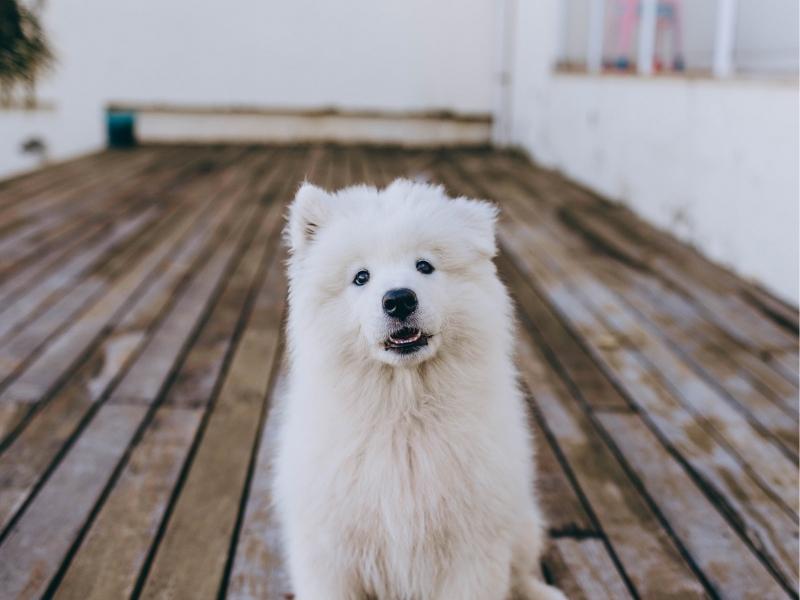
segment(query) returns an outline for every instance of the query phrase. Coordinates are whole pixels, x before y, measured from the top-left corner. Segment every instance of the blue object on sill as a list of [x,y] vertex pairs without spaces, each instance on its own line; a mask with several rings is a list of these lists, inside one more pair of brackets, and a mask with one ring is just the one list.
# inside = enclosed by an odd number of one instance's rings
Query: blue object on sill
[[108,146],[114,148],[121,148],[136,146],[135,129],[135,113],[131,111],[108,110],[107,115],[107,126]]

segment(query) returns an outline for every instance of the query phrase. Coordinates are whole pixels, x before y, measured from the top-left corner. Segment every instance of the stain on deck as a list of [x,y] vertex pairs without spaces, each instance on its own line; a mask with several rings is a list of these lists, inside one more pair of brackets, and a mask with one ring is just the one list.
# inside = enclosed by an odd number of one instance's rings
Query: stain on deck
[[271,408],[281,391],[282,324],[285,288],[280,232],[285,205],[303,177],[330,188],[366,181],[382,185],[401,175],[442,182],[451,193],[494,199],[502,206],[498,268],[516,298],[519,318],[519,368],[531,407],[530,425],[537,439],[541,495],[549,521],[551,543],[542,565],[544,574],[572,598],[797,598],[798,520],[798,311],[637,219],[634,215],[513,154],[478,149],[414,150],[321,145],[284,147],[169,146],[100,153],[0,183],[0,598],[114,599],[119,598],[282,598],[289,593],[270,506]]

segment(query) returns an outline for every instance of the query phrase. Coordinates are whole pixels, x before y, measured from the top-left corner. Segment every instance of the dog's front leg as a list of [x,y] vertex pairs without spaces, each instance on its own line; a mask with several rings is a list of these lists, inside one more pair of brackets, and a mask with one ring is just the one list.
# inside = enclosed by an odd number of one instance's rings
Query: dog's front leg
[[510,590],[510,552],[500,549],[496,552],[476,553],[470,551],[456,558],[449,567],[439,591],[435,600],[452,600],[457,598],[461,600],[507,600]]
[[296,600],[363,600],[364,596],[356,578],[351,574],[341,569],[341,565],[325,559],[317,553],[313,556],[303,554],[295,550],[290,557],[291,578]]

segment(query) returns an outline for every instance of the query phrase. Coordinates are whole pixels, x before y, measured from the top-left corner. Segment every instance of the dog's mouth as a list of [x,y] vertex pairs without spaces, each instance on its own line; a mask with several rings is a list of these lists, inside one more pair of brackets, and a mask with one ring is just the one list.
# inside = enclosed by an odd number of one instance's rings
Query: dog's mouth
[[384,349],[397,352],[404,354],[414,352],[427,345],[430,336],[425,334],[420,330],[415,328],[404,327],[391,333],[384,343]]

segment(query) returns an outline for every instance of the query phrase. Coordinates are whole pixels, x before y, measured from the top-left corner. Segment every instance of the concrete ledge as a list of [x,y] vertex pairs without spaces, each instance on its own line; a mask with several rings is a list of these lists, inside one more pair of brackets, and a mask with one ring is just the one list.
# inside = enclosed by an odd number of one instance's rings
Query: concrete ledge
[[481,145],[490,143],[492,122],[490,115],[458,114],[445,111],[388,113],[368,111],[341,111],[333,109],[300,110],[247,107],[213,107],[146,105],[135,105],[116,103],[109,106],[109,112],[134,112],[136,139],[141,142],[251,143],[256,142],[309,142],[324,141],[406,145],[413,146]]

